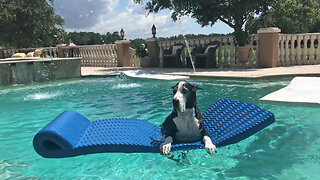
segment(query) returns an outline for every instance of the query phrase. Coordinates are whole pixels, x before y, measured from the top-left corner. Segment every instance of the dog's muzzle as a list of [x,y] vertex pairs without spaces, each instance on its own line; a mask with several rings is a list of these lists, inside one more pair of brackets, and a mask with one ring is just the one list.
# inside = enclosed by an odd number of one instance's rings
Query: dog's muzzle
[[174,110],[180,111],[180,103],[178,99],[173,99],[172,101]]

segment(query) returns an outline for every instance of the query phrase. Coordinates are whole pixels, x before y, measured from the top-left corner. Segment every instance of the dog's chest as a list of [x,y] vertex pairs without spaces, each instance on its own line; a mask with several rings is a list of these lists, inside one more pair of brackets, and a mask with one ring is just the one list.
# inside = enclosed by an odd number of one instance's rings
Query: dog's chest
[[176,134],[176,140],[181,141],[189,142],[201,140],[202,135],[201,132],[200,127],[200,123],[198,119],[192,114],[191,114],[186,113],[182,115],[180,114],[175,118],[173,120],[178,130]]

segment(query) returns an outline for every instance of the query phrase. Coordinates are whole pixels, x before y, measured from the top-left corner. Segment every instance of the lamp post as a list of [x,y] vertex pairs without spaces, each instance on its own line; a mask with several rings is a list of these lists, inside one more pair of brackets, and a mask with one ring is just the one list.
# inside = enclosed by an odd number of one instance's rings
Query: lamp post
[[153,25],[151,29],[152,31],[153,38],[155,38],[156,32],[156,28],[154,24]]
[[121,39],[123,40],[124,39],[124,35],[125,33],[123,29],[124,28],[121,28],[120,33]]
[[272,15],[272,14],[270,10],[269,10],[266,15],[267,28],[268,27],[272,27],[273,23],[272,20],[273,22]]

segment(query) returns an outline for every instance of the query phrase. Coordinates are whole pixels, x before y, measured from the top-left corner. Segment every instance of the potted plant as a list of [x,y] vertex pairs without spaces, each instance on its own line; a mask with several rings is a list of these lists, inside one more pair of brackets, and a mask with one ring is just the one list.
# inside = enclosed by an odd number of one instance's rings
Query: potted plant
[[150,57],[148,57],[148,54],[145,44],[141,44],[136,50],[136,55],[139,57],[140,61],[140,66],[144,68],[146,67],[150,67],[151,63],[150,61]]
[[247,30],[239,30],[241,31],[234,32],[233,35],[236,48],[236,55],[237,61],[243,64],[247,63],[250,57],[250,53],[252,52],[252,46],[248,45],[250,42],[250,36]]

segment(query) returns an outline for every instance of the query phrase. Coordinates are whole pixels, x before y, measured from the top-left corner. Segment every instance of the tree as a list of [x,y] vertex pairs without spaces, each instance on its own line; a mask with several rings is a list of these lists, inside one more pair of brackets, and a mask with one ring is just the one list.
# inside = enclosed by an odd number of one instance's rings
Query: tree
[[[173,11],[172,15],[172,19],[176,20],[180,17],[186,15],[190,15],[197,20],[198,23],[202,26],[212,25],[218,20],[219,20],[225,23],[229,26],[234,29],[234,36],[236,45],[242,46],[249,43],[249,34],[243,27],[246,22],[248,18],[260,13],[266,10],[270,4],[271,4],[272,0],[263,0],[265,1],[257,0],[199,0],[152,0],[146,3],[145,8],[151,13],[156,13],[164,9],[168,9]],[[137,3],[141,3],[143,0],[133,0]]]
[[66,40],[69,39],[71,39],[75,44],[80,45],[86,45],[105,44],[110,44],[115,43],[116,40],[120,40],[121,38],[118,32],[113,32],[112,34],[109,32],[106,33],[106,35],[101,35],[100,33],[88,32],[71,32],[66,36]]
[[[282,33],[288,33],[290,34],[295,33],[318,32],[320,31],[320,7],[319,3],[315,0],[278,0],[271,4],[270,12],[272,16],[273,26],[279,27]],[[265,27],[266,23],[265,14],[261,14],[259,17],[251,18],[246,25],[246,28],[252,33],[256,33],[260,27]]]
[[0,43],[4,44],[10,47],[18,48],[25,47],[48,46],[57,44],[59,40],[59,34],[64,32],[62,28],[64,21],[62,18],[54,13],[53,2],[55,0],[0,0]]

